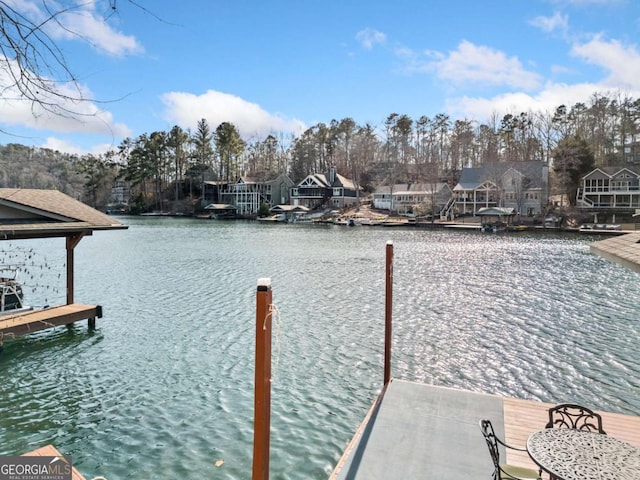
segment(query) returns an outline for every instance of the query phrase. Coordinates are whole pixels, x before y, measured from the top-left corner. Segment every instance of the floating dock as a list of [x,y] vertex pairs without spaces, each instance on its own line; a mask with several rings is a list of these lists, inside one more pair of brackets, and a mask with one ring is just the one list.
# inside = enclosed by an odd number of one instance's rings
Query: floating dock
[[640,273],[640,232],[634,232],[598,241],[590,245],[590,251],[606,259],[614,262],[625,267]]
[[[392,380],[358,429],[332,474],[329,480],[420,480],[464,478],[490,478],[493,467],[488,449],[479,427],[480,419],[490,419],[498,435],[511,445],[524,447],[529,435],[543,428],[548,420],[548,409],[552,404],[535,401],[512,399],[499,396],[397,380]],[[604,412],[600,412],[607,433],[640,448],[640,417]],[[526,452],[507,451],[506,463],[538,470]]]

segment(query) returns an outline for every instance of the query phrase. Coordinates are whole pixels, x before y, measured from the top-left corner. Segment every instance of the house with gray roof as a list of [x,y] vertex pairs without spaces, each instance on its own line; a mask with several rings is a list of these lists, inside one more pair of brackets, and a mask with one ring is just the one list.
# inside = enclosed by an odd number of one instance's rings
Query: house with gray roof
[[373,198],[372,203],[374,208],[396,212],[400,214],[409,214],[430,213],[438,216],[442,210],[450,201],[453,195],[452,189],[447,183],[441,182],[439,183],[412,183],[396,184],[392,186],[381,186],[377,188],[373,194]]
[[260,180],[245,176],[239,176],[234,182],[222,181],[205,181],[203,187],[203,198],[204,208],[210,210],[216,210],[215,205],[232,206],[234,215],[249,217],[257,215],[262,205],[266,204],[271,207],[278,204],[289,203],[289,192],[294,183],[286,174],[281,174],[276,177],[268,180]]
[[489,163],[479,167],[463,169],[458,183],[454,188],[454,201],[451,208],[456,214],[476,214],[480,208],[499,207],[514,208],[518,214],[532,216],[541,214],[548,203],[548,167],[544,162],[535,162],[511,162]]
[[577,194],[577,207],[587,211],[594,212],[608,210],[624,213],[632,213],[640,208],[640,167],[634,166],[612,167],[599,167],[590,172],[582,178]]
[[332,167],[327,173],[309,175],[295,186],[291,188],[290,201],[290,205],[298,205],[307,207],[312,210],[324,207],[341,208],[353,205],[357,202],[358,192],[358,188],[353,181],[337,173],[336,167]]

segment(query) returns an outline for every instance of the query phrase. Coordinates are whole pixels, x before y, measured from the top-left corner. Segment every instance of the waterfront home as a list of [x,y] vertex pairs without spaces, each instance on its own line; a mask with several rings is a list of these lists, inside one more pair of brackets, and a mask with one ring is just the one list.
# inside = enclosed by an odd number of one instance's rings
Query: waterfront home
[[113,185],[111,189],[111,193],[108,205],[106,210],[121,213],[125,212],[128,208],[130,200],[130,190],[126,184],[123,180],[116,180]]
[[547,204],[548,194],[548,166],[542,162],[502,162],[486,164],[480,167],[468,168],[463,169],[458,183],[454,188],[454,202],[453,209],[458,214],[475,214],[480,208],[495,207],[501,207],[514,208],[519,214],[530,216],[539,215]]
[[326,207],[341,208],[356,204],[359,187],[357,187],[353,181],[337,173],[336,167],[332,167],[327,173],[309,175],[296,185],[291,188],[290,205],[299,205],[307,207],[312,210],[322,207]]
[[577,194],[577,207],[585,211],[596,213],[600,211],[605,212],[633,213],[640,208],[640,167],[616,167],[598,167],[581,178],[580,184]]
[[235,214],[241,216],[252,216],[257,215],[263,203],[272,206],[278,204],[289,203],[289,192],[294,183],[287,175],[281,174],[271,180],[259,180],[254,178],[243,176],[238,177],[234,182],[220,181],[204,181],[202,205],[218,204],[235,206]]
[[400,214],[413,214],[430,213],[437,215],[447,206],[453,195],[452,188],[446,183],[404,183],[391,186],[381,186],[377,188],[373,194],[373,204],[374,208],[396,212]]

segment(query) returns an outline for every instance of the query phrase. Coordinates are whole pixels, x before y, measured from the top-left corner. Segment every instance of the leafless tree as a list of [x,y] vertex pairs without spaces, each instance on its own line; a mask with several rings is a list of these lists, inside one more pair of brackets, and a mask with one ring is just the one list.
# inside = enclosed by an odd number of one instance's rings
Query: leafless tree
[[[82,38],[81,34],[75,31],[66,22],[70,14],[82,9],[84,5],[80,2],[69,0],[41,0],[19,7],[17,2],[0,0],[0,99],[6,102],[29,102],[33,116],[49,115],[72,118],[80,118],[84,116],[96,116],[96,108],[84,108],[83,104],[97,100],[88,98],[86,92],[78,81],[58,44],[53,32],[62,32],[66,35]],[[117,0],[97,0],[96,5],[102,9],[105,20],[118,13]],[[133,0],[125,1],[145,11],[146,9]]]

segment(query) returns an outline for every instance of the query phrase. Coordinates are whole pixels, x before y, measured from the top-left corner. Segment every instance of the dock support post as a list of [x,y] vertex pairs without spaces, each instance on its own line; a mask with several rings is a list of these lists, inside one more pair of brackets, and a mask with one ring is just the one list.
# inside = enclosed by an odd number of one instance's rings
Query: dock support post
[[386,245],[386,273],[385,278],[386,282],[385,295],[385,343],[384,366],[384,386],[387,386],[391,378],[391,357],[392,335],[392,307],[393,285],[393,241],[388,241]]
[[83,237],[85,233],[80,233],[78,234],[71,234],[66,237],[66,258],[67,270],[66,274],[67,290],[66,300],[68,305],[74,303],[74,249]]
[[258,279],[256,302],[256,339],[255,362],[255,388],[254,411],[254,438],[253,461],[252,480],[269,480],[270,426],[271,386],[271,353],[272,331],[272,318],[271,311],[272,299],[271,282],[269,278]]

